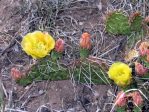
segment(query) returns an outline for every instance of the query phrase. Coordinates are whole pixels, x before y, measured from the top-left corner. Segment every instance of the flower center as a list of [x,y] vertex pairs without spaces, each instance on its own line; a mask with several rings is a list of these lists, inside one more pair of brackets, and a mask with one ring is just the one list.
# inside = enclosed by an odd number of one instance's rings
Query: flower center
[[42,50],[45,49],[45,46],[43,42],[39,42],[36,47],[38,50]]
[[123,76],[124,73],[125,75],[124,71],[120,71],[118,74],[119,77]]

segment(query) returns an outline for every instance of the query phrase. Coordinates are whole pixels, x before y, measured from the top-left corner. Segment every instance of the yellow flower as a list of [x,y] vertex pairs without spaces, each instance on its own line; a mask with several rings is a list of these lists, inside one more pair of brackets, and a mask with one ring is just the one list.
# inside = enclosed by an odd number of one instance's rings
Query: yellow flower
[[112,65],[109,70],[108,72],[109,78],[113,80],[118,86],[123,87],[124,87],[128,86],[131,82],[132,78],[132,74],[130,73],[132,73],[132,69],[126,64],[121,62],[117,62],[113,64]]
[[54,47],[55,46],[55,42],[52,36],[47,33],[48,32],[34,31],[33,33],[29,33],[26,35],[24,37],[21,43],[21,45],[23,49],[27,54],[32,56],[32,57],[36,59],[45,57]]

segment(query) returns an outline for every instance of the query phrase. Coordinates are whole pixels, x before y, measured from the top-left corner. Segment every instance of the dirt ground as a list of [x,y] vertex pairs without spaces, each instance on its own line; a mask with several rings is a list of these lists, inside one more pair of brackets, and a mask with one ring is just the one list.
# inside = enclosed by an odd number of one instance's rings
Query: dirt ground
[[[37,2],[34,0],[30,3],[28,0],[0,0],[0,72],[1,80],[6,90],[5,103],[6,101],[6,112],[70,112],[109,112],[111,108],[113,102],[115,91],[115,87],[111,87],[110,85],[92,85],[74,84],[71,80],[57,81],[51,81],[34,82],[30,85],[26,87],[18,86],[11,78],[10,74],[10,70],[13,66],[22,67],[20,68],[27,67],[31,62],[32,64],[32,59],[23,52],[20,46],[20,42],[23,35],[37,28],[33,26],[32,22],[28,19],[31,18],[33,13],[31,9],[32,5]],[[78,0],[74,1],[70,0],[72,2],[58,12],[54,22],[54,28],[49,27],[45,27],[45,30],[51,32],[54,37],[57,38],[61,37],[65,39],[67,44],[66,45],[65,59],[77,57],[78,53],[77,44],[81,34],[83,31],[87,31],[91,33],[92,38],[93,42],[92,55],[114,61],[115,60],[121,60],[120,55],[122,50],[124,50],[121,41],[125,40],[126,37],[122,37],[116,38],[104,32],[104,16],[110,3],[106,0],[93,0],[89,1],[85,0]],[[111,51],[110,54],[105,53],[115,47],[118,50]],[[116,45],[122,45],[117,48]],[[26,1],[29,4],[25,5]],[[28,9],[25,7],[30,7]],[[32,29],[30,28],[32,25]]]

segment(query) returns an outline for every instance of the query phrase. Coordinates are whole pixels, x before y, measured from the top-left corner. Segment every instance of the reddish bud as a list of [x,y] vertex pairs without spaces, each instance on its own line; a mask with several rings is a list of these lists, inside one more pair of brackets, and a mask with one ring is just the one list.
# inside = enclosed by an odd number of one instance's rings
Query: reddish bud
[[133,100],[136,105],[142,105],[143,103],[143,101],[142,97],[138,91],[134,92],[133,92],[132,96]]
[[23,75],[22,75],[21,71],[16,68],[12,68],[11,71],[11,77],[15,80],[21,79]]
[[117,96],[115,102],[117,106],[121,107],[125,106],[127,101],[127,97],[125,93],[122,91],[120,91]]
[[133,103],[137,105],[138,106],[142,105],[143,103],[143,99],[140,93],[141,92],[136,91],[131,93],[130,93],[127,95],[133,98]]
[[141,64],[137,62],[135,62],[135,71],[136,71],[138,75],[142,76],[146,74],[148,71],[148,69],[146,68]]
[[147,42],[142,42],[140,46],[139,47],[139,51],[141,56],[148,55],[149,53],[149,43]]
[[90,49],[91,47],[91,43],[90,34],[86,32],[84,33],[83,33],[80,39],[80,47],[86,49]]
[[64,50],[64,44],[65,44],[64,40],[59,38],[56,42],[55,47],[55,51],[60,52],[58,53],[62,53]]

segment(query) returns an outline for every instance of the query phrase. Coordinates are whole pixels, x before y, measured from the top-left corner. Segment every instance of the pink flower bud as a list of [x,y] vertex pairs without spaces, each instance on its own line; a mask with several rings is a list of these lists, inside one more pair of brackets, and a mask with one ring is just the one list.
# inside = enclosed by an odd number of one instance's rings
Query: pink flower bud
[[149,42],[142,42],[140,46],[139,47],[139,51],[141,56],[148,55],[149,53]]
[[130,94],[130,95],[133,99],[133,103],[137,105],[138,106],[142,105],[143,103],[143,99],[141,95],[140,96],[140,92],[136,91],[131,93]]
[[65,44],[64,40],[59,38],[56,42],[55,47],[55,51],[60,52],[58,53],[62,53],[64,50],[64,44]]
[[11,71],[11,77],[15,80],[21,79],[23,75],[22,74],[17,68],[12,68]]
[[125,106],[127,101],[127,97],[125,93],[122,91],[120,91],[117,96],[115,102],[117,106],[121,107]]
[[141,64],[137,62],[135,62],[135,70],[138,75],[141,76],[145,75],[148,71],[148,69],[146,68]]

